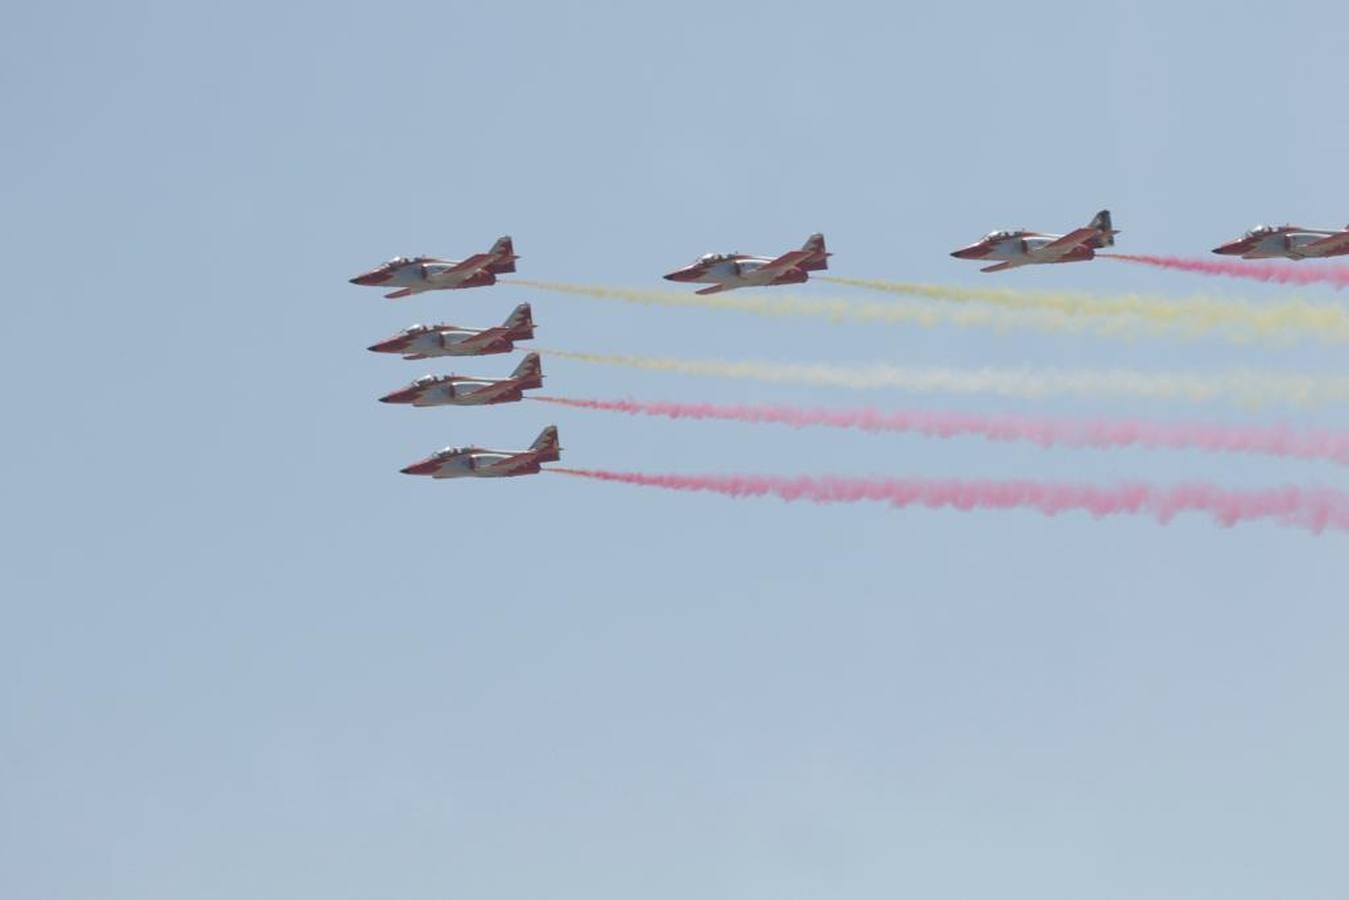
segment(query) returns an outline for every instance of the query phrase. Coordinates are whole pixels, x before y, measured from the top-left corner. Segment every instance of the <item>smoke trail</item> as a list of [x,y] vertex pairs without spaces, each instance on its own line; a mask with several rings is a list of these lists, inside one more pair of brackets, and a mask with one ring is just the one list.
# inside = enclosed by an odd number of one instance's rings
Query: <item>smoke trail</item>
[[606,365],[765,382],[859,389],[894,389],[915,393],[975,394],[1030,399],[1058,396],[1093,397],[1132,397],[1199,403],[1227,400],[1254,407],[1272,403],[1302,406],[1349,401],[1349,376],[1315,376],[1241,370],[1208,374],[1188,373],[1156,373],[1127,370],[1096,370],[960,369],[933,367],[900,367],[882,364],[858,366],[703,360],[542,350],[555,357]]
[[1349,495],[1330,490],[1288,487],[1257,491],[1234,491],[1207,484],[1193,484],[1171,487],[1131,484],[1108,487],[1015,480],[991,481],[817,477],[658,475],[564,468],[546,470],[577,477],[683,491],[710,492],[735,497],[775,496],[786,501],[804,500],[816,503],[886,502],[900,508],[916,505],[969,511],[977,509],[1032,509],[1050,516],[1069,511],[1086,511],[1097,517],[1125,514],[1150,514],[1164,525],[1181,512],[1203,512],[1225,527],[1264,518],[1319,533],[1325,529],[1349,530]]
[[1237,337],[1313,336],[1328,342],[1349,342],[1349,311],[1337,305],[1288,300],[1257,304],[1209,297],[1195,297],[1179,300],[1141,295],[1099,296],[1075,292],[1027,291],[996,287],[968,288],[827,276],[820,280],[837,284],[861,287],[903,296],[914,296],[947,301],[984,303],[1012,310],[1054,313],[1069,319],[1098,319],[1116,317],[1136,320],[1154,333],[1176,333],[1189,336],[1218,332]]
[[969,435],[997,441],[1030,441],[1042,447],[1062,445],[1102,448],[1136,446],[1157,448],[1256,453],[1304,459],[1323,459],[1349,465],[1349,433],[1298,431],[1279,426],[1228,426],[1198,423],[1164,423],[1133,420],[1075,420],[1009,415],[988,415],[923,411],[832,410],[763,405],[720,405],[704,403],[649,403],[627,400],[602,401],[534,395],[528,399],[571,407],[679,419],[704,419],[785,425],[797,428],[815,426],[878,432],[903,432],[943,438]]
[[1261,262],[1247,262],[1196,260],[1164,256],[1119,254],[1110,253],[1099,256],[1163,268],[1204,274],[1226,276],[1282,284],[1300,285],[1327,284],[1339,289],[1349,286],[1349,266],[1322,266]]
[[[888,324],[927,327],[942,326],[1007,329],[1018,327],[1034,327],[1049,331],[1085,330],[1090,323],[1078,322],[1053,311],[1044,311],[1030,318],[1010,315],[1003,311],[980,309],[946,309],[896,303],[866,303],[834,298],[814,298],[777,294],[771,297],[743,294],[731,296],[580,285],[512,279],[510,283],[544,290],[642,305],[725,310],[776,318],[820,318],[836,323]],[[1102,324],[1095,329],[1101,333],[1114,334],[1127,329],[1117,325]]]

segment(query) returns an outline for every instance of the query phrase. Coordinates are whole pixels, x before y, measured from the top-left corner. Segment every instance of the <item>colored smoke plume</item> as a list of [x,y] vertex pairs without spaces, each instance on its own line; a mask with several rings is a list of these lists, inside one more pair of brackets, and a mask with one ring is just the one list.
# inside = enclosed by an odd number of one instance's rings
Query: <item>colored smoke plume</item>
[[1208,373],[1159,373],[1130,370],[1001,369],[989,368],[900,367],[885,364],[851,365],[702,360],[541,350],[555,357],[592,363],[658,371],[776,383],[859,389],[892,389],[916,393],[940,393],[1010,397],[1033,400],[1052,396],[1141,398],[1196,403],[1228,401],[1254,407],[1270,404],[1305,406],[1349,401],[1349,376],[1318,376],[1244,370]]
[[[949,309],[911,304],[858,302],[837,298],[810,298],[773,292],[771,296],[745,293],[702,295],[696,293],[581,285],[513,279],[510,283],[544,290],[640,305],[732,311],[774,318],[818,318],[834,323],[883,324],[929,327],[946,326],[951,327],[1009,329],[1017,327],[1032,327],[1048,331],[1084,330],[1087,323],[1079,323],[1052,311],[1029,317],[1011,315],[1004,311],[980,309]],[[1117,333],[1118,327],[1101,327],[1103,333]]]
[[528,399],[577,408],[680,419],[708,419],[759,424],[779,424],[798,428],[815,426],[878,432],[914,433],[929,437],[975,436],[997,441],[1026,441],[1045,447],[1060,445],[1101,448],[1138,446],[1156,448],[1255,453],[1303,459],[1323,459],[1349,465],[1349,433],[1295,430],[1282,426],[1228,426],[1200,423],[1166,423],[1124,419],[1074,420],[1014,415],[991,415],[922,411],[834,410],[765,405],[723,405],[704,403],[648,403],[629,400],[598,400],[535,396]]
[[[1095,320],[1105,323],[1093,330],[1103,333],[1132,334],[1141,330],[1155,333],[1194,336],[1216,333],[1237,338],[1315,337],[1328,342],[1349,342],[1349,311],[1335,304],[1313,303],[1297,299],[1254,303],[1204,296],[1176,299],[1144,295],[1095,295],[1079,292],[1018,290],[999,287],[971,288],[828,276],[820,279],[832,283],[875,290],[901,296],[912,296],[957,303],[980,303],[1023,312],[1052,313],[1070,321]],[[1142,327],[1129,328],[1129,321]]]
[[1265,519],[1319,533],[1326,529],[1349,530],[1349,495],[1331,490],[1287,487],[1239,492],[1204,483],[1164,487],[1142,484],[1123,484],[1111,487],[1016,480],[961,480],[711,475],[645,474],[554,467],[546,471],[591,479],[681,491],[708,492],[734,497],[774,496],[789,502],[802,500],[817,503],[885,502],[900,508],[917,505],[968,511],[984,509],[1030,509],[1049,515],[1083,510],[1096,517],[1149,514],[1164,524],[1183,512],[1203,512],[1223,526]]
[[1099,254],[1108,258],[1168,269],[1211,275],[1232,277],[1286,285],[1300,285],[1326,284],[1338,289],[1349,286],[1349,266],[1337,265],[1324,266],[1313,263],[1243,262],[1223,260],[1199,260],[1165,256],[1122,254]]

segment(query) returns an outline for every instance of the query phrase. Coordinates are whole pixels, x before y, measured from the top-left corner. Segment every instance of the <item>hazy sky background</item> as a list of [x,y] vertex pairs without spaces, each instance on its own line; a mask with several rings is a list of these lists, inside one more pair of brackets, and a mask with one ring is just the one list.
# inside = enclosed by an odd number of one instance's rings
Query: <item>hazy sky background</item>
[[[1221,2],[871,4],[242,3],[13,4],[0,31],[0,256],[5,274],[6,484],[0,502],[0,895],[17,900],[240,898],[1001,898],[1005,900],[1345,897],[1349,539],[1260,524],[1224,529],[1193,515],[1162,528],[1151,520],[796,505],[680,494],[543,475],[497,482],[430,482],[397,470],[446,443],[523,447],[545,423],[559,425],[567,465],[648,471],[813,473],[1349,486],[1334,465],[1182,452],[1039,450],[1035,446],[634,419],[523,403],[483,409],[390,408],[374,398],[427,371],[506,374],[509,356],[410,364],[363,349],[413,321],[489,325],[530,299],[544,347],[728,359],[1347,372],[1343,347],[869,327],[648,308],[500,287],[388,301],[345,280],[395,253],[463,256],[513,234],[522,277],[665,288],[658,276],[710,249],[779,253],[824,230],[837,274],[938,282],[1274,298],[1289,292],[1102,262],[985,275],[947,253],[998,226],[1067,230],[1109,205],[1125,251],[1200,254],[1259,220],[1346,223],[1344,63],[1349,56],[1349,7],[1330,0],[1247,10]],[[1135,401],[1034,403],[765,386],[545,361],[548,392],[566,396],[1068,413],[1349,426],[1346,409],[1256,411]],[[836,297],[840,289],[812,281],[800,294]]]

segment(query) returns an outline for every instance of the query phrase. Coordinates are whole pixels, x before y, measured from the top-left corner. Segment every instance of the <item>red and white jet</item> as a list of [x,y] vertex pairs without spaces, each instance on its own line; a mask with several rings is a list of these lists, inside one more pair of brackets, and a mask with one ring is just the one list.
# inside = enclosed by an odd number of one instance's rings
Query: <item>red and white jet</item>
[[542,463],[559,461],[561,449],[558,442],[558,432],[556,426],[547,426],[528,449],[520,451],[492,450],[475,447],[445,448],[400,470],[404,474],[427,475],[439,479],[466,477],[510,477],[539,473]]
[[1321,229],[1307,228],[1291,225],[1258,225],[1246,232],[1244,236],[1217,247],[1212,252],[1216,254],[1238,256],[1247,259],[1284,258],[1294,260],[1329,257],[1349,254],[1349,227],[1342,229]]
[[502,325],[485,329],[474,329],[445,324],[411,326],[396,335],[369,347],[374,352],[402,354],[405,361],[444,356],[472,356],[505,353],[514,350],[515,341],[534,339],[534,328],[530,305],[525,303],[518,305]]
[[425,375],[413,381],[410,385],[379,398],[380,402],[411,405],[420,407],[446,405],[484,405],[520,401],[523,397],[523,390],[542,388],[543,376],[538,353],[529,353],[508,378],[496,379],[454,375]]
[[411,258],[397,257],[363,274],[350,279],[352,284],[401,288],[383,296],[391,300],[430,290],[470,288],[495,284],[497,275],[516,272],[515,262],[519,257],[514,254],[512,240],[509,236],[500,237],[488,252],[476,254],[460,261],[455,261],[423,256]]
[[1094,259],[1096,249],[1114,245],[1114,236],[1120,232],[1113,229],[1110,212],[1103,209],[1085,226],[1063,235],[1045,234],[1025,230],[995,231],[973,244],[952,252],[952,256],[964,259],[1001,260],[995,264],[982,268],[981,272],[994,272],[1025,265],[1063,263]]
[[790,251],[775,258],[757,257],[742,253],[709,253],[683,268],[665,275],[665,279],[678,282],[709,283],[714,286],[697,290],[696,294],[705,295],[743,287],[800,283],[807,281],[809,272],[828,269],[827,258],[832,255],[826,251],[825,240],[822,234],[817,233],[810,236],[800,250]]

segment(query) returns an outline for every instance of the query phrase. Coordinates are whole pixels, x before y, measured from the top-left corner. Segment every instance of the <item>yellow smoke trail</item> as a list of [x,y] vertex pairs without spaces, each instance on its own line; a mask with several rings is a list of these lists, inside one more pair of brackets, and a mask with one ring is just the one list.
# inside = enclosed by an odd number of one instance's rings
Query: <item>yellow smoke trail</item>
[[[771,297],[747,294],[699,295],[695,293],[580,285],[512,279],[510,283],[544,290],[643,305],[726,310],[770,317],[809,317],[826,319],[836,323],[878,323],[927,327],[944,326],[1006,329],[1031,326],[1051,331],[1083,330],[1088,325],[1051,311],[1036,314],[1031,318],[1001,310],[944,308],[894,302],[880,303],[830,298],[813,298],[776,294]],[[1104,333],[1113,333],[1119,329],[1099,328]]]
[[547,354],[564,359],[641,369],[766,382],[861,389],[895,389],[912,393],[976,394],[1029,399],[1057,396],[1088,397],[1126,397],[1202,403],[1225,400],[1251,406],[1278,404],[1303,406],[1349,401],[1349,377],[1327,377],[1246,370],[1212,373],[1156,373],[1127,370],[1002,369],[988,368],[900,367],[884,364],[851,366],[750,361],[697,360],[545,350]]
[[1023,291],[998,287],[968,288],[827,276],[819,279],[830,283],[871,289],[897,295],[946,301],[983,303],[1011,310],[1034,312],[1051,312],[1070,318],[1097,318],[1123,317],[1147,324],[1154,331],[1196,335],[1220,331],[1237,338],[1311,336],[1330,342],[1349,342],[1349,309],[1337,305],[1288,300],[1257,304],[1202,296],[1178,300],[1144,295],[1099,296],[1073,292]]

